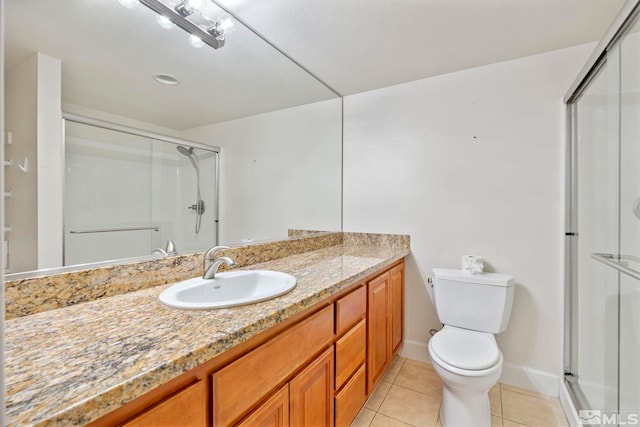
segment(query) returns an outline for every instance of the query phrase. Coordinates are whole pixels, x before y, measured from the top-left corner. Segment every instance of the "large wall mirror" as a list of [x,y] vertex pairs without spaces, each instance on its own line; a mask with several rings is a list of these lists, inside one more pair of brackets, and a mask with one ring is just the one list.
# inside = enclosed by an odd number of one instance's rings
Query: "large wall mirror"
[[[5,189],[5,273],[20,273],[106,261],[113,262],[161,255],[170,239],[178,253],[193,253],[217,244],[238,244],[286,237],[290,229],[337,231],[341,229],[342,105],[340,96],[232,17],[235,31],[225,34],[225,46],[215,49],[198,41],[181,28],[163,21],[157,13],[134,0],[70,0],[62,2],[43,0],[5,0]],[[226,13],[214,3],[203,0],[197,12],[214,20]],[[175,6],[182,0],[165,0],[164,4]]]

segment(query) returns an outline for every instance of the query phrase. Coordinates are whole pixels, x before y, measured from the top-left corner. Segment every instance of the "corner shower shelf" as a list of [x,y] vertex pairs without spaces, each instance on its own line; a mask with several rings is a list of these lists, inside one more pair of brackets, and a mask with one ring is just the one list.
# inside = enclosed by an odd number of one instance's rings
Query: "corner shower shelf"
[[640,257],[631,255],[613,254],[594,253],[590,256],[594,259],[611,267],[636,279],[640,280]]

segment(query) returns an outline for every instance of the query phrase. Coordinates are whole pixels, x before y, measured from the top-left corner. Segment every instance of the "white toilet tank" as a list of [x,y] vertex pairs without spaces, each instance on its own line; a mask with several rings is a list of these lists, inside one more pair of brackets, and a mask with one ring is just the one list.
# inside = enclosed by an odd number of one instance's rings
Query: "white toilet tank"
[[467,329],[495,334],[502,332],[507,326],[510,316],[513,302],[514,286],[514,277],[510,275],[491,273],[483,273],[473,274],[453,269],[433,268],[433,293],[435,305],[440,322],[444,324]]

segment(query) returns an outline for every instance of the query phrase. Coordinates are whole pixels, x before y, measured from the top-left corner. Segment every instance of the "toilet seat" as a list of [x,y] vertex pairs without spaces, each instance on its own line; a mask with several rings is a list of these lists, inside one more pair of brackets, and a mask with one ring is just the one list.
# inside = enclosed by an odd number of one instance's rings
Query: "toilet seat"
[[440,361],[444,363],[445,368],[448,366],[457,370],[470,371],[484,371],[493,367],[502,360],[502,355],[492,334],[458,328],[450,326],[445,326],[442,330],[434,335],[429,342],[429,347],[432,353]]

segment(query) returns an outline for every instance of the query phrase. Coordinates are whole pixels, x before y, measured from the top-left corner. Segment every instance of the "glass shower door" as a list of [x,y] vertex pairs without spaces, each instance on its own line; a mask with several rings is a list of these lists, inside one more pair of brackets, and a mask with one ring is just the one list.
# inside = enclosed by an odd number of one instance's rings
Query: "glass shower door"
[[618,161],[619,157],[618,124],[619,75],[614,51],[575,104],[576,164],[575,178],[577,182],[577,215],[575,227],[576,250],[573,269],[575,277],[572,292],[571,356],[568,380],[583,409],[604,409],[617,410],[618,377],[617,373],[618,287],[618,271],[593,258],[596,253],[612,254],[618,252]]
[[153,222],[152,199],[154,192],[154,181],[152,164],[153,142],[148,138],[66,120],[65,125],[64,260],[64,266],[151,255],[152,249],[161,245],[159,224]]
[[636,23],[624,36],[606,50],[606,59],[572,107],[573,159],[574,200],[569,237],[572,241],[569,334],[568,357],[565,378],[583,424],[614,425],[637,425],[640,419],[640,308],[640,24]]
[[631,270],[620,275],[619,364],[620,379],[619,384],[619,408],[623,416],[633,410],[637,414],[640,410],[640,333],[640,31],[640,24],[636,24],[620,43],[620,93],[620,200],[619,204],[620,216],[620,253],[623,258],[623,267]]
[[218,228],[218,152],[195,143],[168,137],[164,140],[146,132],[102,122],[101,126],[66,119],[65,126],[64,260],[64,266],[165,254],[169,241],[173,242],[173,248],[181,254],[199,252],[217,244]]
[[160,236],[162,243],[172,239],[180,253],[192,253],[202,251],[217,244],[218,228],[218,152],[200,148],[169,144],[163,141],[153,140],[154,162],[154,180],[158,185],[154,188],[153,209],[154,223],[160,224]]

